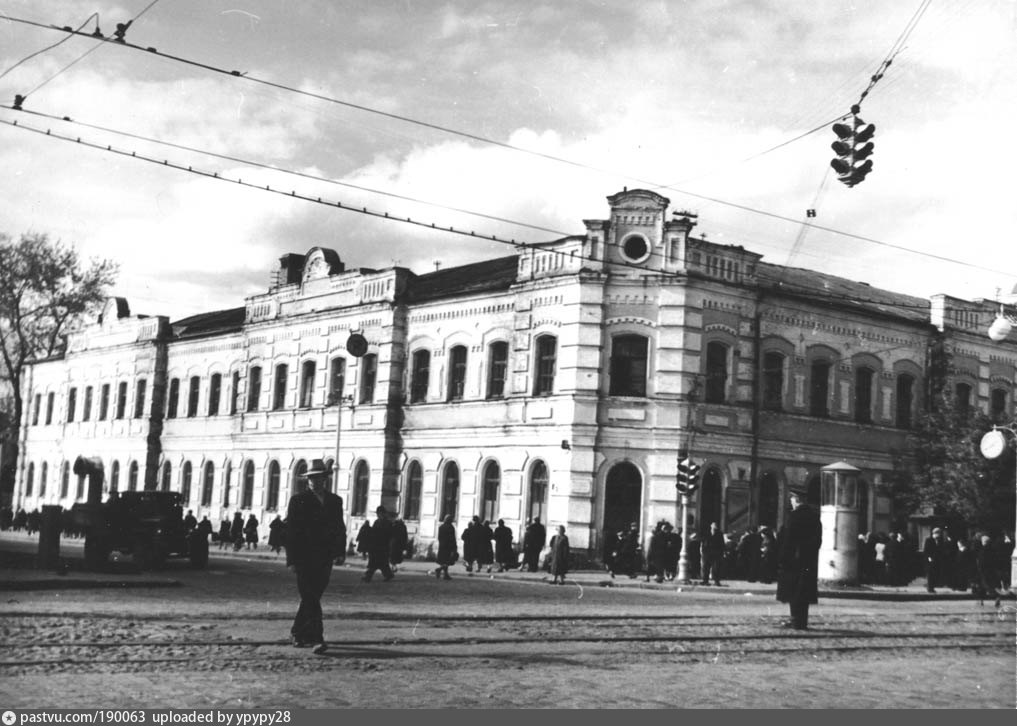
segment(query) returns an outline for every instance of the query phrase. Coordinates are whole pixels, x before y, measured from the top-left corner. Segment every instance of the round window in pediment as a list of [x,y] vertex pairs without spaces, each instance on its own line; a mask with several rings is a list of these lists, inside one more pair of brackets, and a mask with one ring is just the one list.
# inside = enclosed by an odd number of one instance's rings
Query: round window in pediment
[[623,242],[621,247],[623,255],[628,262],[638,263],[644,261],[649,257],[650,251],[649,245],[646,239],[642,235],[634,234],[626,238]]

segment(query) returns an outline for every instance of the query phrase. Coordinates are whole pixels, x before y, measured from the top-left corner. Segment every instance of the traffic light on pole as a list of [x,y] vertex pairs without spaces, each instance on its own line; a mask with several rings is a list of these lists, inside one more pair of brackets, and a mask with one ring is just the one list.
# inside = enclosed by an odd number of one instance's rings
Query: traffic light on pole
[[838,139],[830,146],[837,155],[831,162],[831,166],[837,174],[840,181],[849,187],[859,184],[872,169],[873,163],[869,157],[874,149],[874,144],[871,140],[875,131],[874,124],[867,124],[856,115],[859,109],[854,105],[850,122],[834,124],[832,128]]
[[690,496],[695,492],[699,484],[698,480],[700,471],[700,466],[692,462],[691,458],[687,457],[679,462],[678,467],[676,487],[679,493]]

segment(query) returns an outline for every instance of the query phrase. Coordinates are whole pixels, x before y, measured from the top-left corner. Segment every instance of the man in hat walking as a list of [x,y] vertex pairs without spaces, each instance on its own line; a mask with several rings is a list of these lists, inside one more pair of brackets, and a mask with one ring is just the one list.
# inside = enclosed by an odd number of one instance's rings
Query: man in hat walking
[[791,619],[783,625],[799,630],[807,630],[809,605],[818,602],[818,566],[819,552],[822,539],[822,526],[818,512],[806,504],[800,493],[792,492],[789,497],[792,509],[778,539],[778,576],[777,599],[781,602],[789,603]]
[[376,510],[377,518],[371,529],[367,569],[362,579],[365,583],[371,581],[375,571],[380,570],[386,583],[394,577],[389,563],[391,542],[393,534],[393,525],[384,506],[378,506]]
[[328,584],[338,544],[340,532],[344,527],[342,498],[326,490],[325,485],[329,472],[321,459],[314,459],[303,477],[308,481],[308,488],[293,496],[289,502],[286,521],[286,552],[287,564],[296,574],[300,605],[291,628],[292,643],[297,647],[313,646],[314,654],[324,654],[327,649],[323,635],[321,598]]
[[946,571],[949,554],[948,545],[943,536],[942,528],[935,527],[925,542],[923,548],[923,554],[926,560],[927,572],[926,588],[929,593],[935,593],[935,587],[946,585]]

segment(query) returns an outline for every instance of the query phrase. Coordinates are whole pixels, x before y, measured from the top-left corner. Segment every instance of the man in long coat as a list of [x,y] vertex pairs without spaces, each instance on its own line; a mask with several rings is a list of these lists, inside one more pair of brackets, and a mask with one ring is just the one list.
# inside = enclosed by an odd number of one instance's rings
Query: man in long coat
[[818,565],[819,551],[822,540],[822,526],[818,512],[806,504],[800,494],[794,492],[789,496],[793,508],[778,539],[778,561],[779,565],[777,595],[778,601],[789,603],[791,620],[782,625],[799,630],[807,630],[809,605],[818,603]]
[[565,577],[568,571],[569,566],[570,548],[568,539],[565,533],[565,527],[560,525],[557,528],[557,534],[551,538],[550,547],[550,572],[553,577],[552,584],[565,584]]
[[368,552],[368,562],[366,572],[362,578],[363,582],[370,582],[375,572],[380,570],[386,583],[394,577],[389,563],[391,542],[393,535],[393,526],[388,517],[388,513],[384,506],[378,506],[376,510],[377,518],[371,529],[370,545]]
[[342,498],[324,489],[329,472],[321,459],[315,459],[304,475],[308,482],[308,488],[292,497],[288,506],[286,521],[286,552],[287,564],[296,574],[300,605],[291,628],[292,643],[298,647],[313,646],[316,655],[327,651],[323,635],[323,622],[321,598],[329,582],[343,520]]
[[437,565],[435,572],[436,577],[450,580],[451,578],[448,572],[448,567],[454,563],[458,557],[456,533],[452,515],[447,513],[443,520],[443,524],[439,526],[437,535],[438,549],[436,557]]
[[530,572],[534,572],[538,571],[540,564],[540,554],[546,543],[546,529],[541,523],[539,517],[534,517],[532,521],[526,528],[524,535],[523,545],[524,555],[524,567]]
[[499,566],[499,572],[503,572],[508,568],[515,564],[515,555],[512,549],[512,545],[513,535],[511,529],[504,525],[504,519],[499,519],[497,528],[494,529],[495,558]]

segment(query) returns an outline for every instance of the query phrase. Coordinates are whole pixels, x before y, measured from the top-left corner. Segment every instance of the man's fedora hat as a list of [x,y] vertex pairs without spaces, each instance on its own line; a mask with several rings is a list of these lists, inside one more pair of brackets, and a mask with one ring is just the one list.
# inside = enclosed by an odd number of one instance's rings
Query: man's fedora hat
[[313,459],[308,469],[300,478],[306,479],[315,476],[328,476],[331,472],[330,468],[326,467],[324,461],[320,459]]

